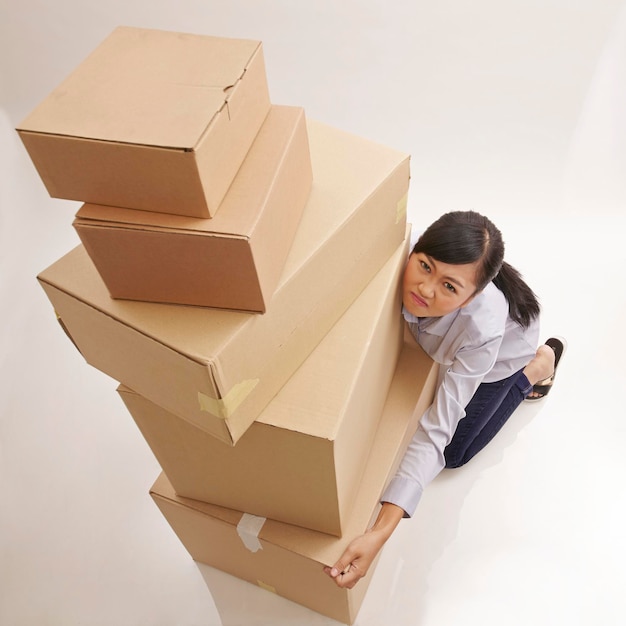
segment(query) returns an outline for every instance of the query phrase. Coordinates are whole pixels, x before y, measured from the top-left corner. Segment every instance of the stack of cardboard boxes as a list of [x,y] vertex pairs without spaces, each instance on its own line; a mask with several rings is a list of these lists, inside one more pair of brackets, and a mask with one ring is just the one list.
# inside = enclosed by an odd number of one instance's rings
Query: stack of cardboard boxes
[[164,471],[150,493],[191,556],[346,623],[353,623],[371,575],[352,590],[339,589],[321,568],[334,563],[354,536],[365,531],[377,511],[378,499],[415,427],[416,405],[427,406],[435,380],[432,362],[403,335],[398,285],[408,251],[406,202],[409,180],[408,156],[305,118],[302,108],[270,104],[261,43],[133,28],[117,28],[17,129],[51,196],[84,201],[73,224],[83,243],[38,275],[61,324],[86,361],[121,383],[117,390]]

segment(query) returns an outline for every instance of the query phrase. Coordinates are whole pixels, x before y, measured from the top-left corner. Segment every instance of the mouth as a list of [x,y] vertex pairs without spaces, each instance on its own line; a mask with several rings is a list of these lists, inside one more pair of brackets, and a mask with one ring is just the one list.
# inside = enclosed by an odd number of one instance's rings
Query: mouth
[[426,308],[428,307],[428,303],[421,298],[416,294],[414,292],[410,292],[410,297],[413,304],[417,306],[422,308]]

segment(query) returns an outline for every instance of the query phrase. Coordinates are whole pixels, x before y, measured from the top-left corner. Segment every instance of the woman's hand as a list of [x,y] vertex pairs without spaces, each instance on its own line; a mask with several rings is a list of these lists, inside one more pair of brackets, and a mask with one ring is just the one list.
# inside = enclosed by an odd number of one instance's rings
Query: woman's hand
[[371,530],[366,533],[358,537],[351,542],[339,560],[335,563],[333,567],[325,567],[324,571],[335,580],[335,582],[339,587],[351,589],[367,572],[371,564],[379,551],[385,543],[385,538],[378,532]]
[[332,578],[339,587],[352,589],[360,579],[366,575],[370,566],[378,553],[390,536],[404,515],[403,509],[390,503],[383,503],[381,510],[375,523],[369,531],[353,540],[348,546],[341,557],[332,567],[325,567],[324,571]]

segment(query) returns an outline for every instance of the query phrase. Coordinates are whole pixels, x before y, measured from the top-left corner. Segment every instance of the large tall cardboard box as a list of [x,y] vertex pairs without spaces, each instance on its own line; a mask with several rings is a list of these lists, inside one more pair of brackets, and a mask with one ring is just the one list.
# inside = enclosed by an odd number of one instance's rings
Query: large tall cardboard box
[[265,315],[196,307],[113,300],[83,246],[79,246],[41,273],[38,277],[64,327],[87,362],[148,399],[229,444],[235,443],[400,245],[405,236],[406,203],[409,180],[409,158],[405,154],[313,121],[308,126],[314,183],[273,298]]
[[347,522],[395,368],[402,342],[402,317],[400,311],[400,280],[408,254],[409,232],[406,240],[270,403],[232,449],[196,427],[122,386],[117,389],[178,495],[191,498],[339,536]]
[[118,27],[16,128],[50,195],[57,197],[109,205],[199,217],[210,217],[214,215],[270,108],[262,45],[257,41],[212,37],[138,28]]
[[194,560],[207,564],[251,582],[339,621],[350,624],[354,622],[372,575],[373,568],[352,590],[338,588],[323,571],[324,566],[334,564],[352,539],[366,530],[378,511],[378,501],[417,425],[417,421],[432,399],[436,376],[436,367],[420,348],[406,346],[402,350],[350,518],[343,539],[325,534],[178,496],[163,473],[152,487],[151,494],[170,525]]
[[312,174],[304,111],[295,107],[273,106],[247,155],[215,217],[204,219],[88,204],[79,210],[73,224],[112,297],[145,301],[208,306],[264,312],[275,290],[311,188]]

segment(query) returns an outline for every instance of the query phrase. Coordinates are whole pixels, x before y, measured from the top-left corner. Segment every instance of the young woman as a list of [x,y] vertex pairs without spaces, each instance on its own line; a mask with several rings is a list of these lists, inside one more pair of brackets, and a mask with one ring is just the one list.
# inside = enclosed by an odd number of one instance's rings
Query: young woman
[[445,467],[454,468],[465,464],[491,440],[523,399],[536,400],[545,397],[551,388],[556,367],[565,347],[563,339],[552,338],[538,348],[539,306],[536,296],[513,267],[504,262],[504,245],[500,231],[485,217],[473,211],[458,211],[444,214],[420,236],[408,260],[402,283],[403,314],[416,340],[441,368],[433,403],[425,413],[396,473],[381,499],[382,506],[376,522],[368,532],[352,541],[338,562],[325,570],[340,587],[352,588],[364,574],[401,519],[413,515],[425,486]]

